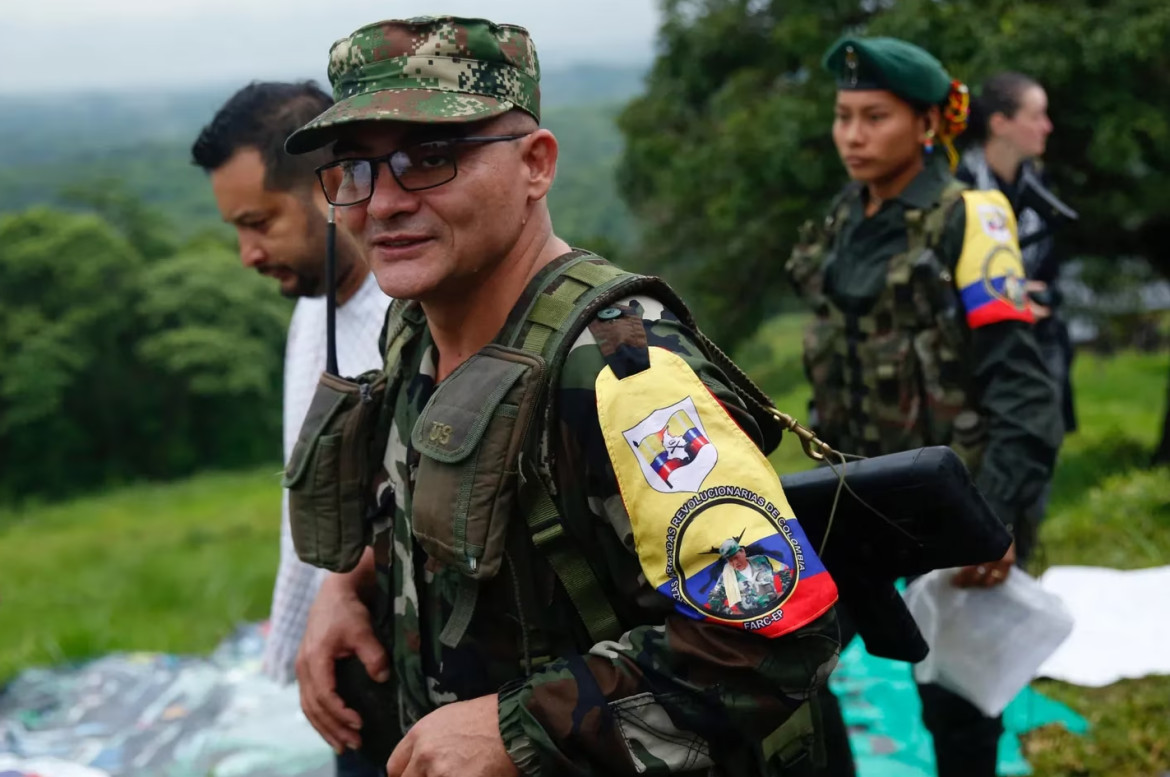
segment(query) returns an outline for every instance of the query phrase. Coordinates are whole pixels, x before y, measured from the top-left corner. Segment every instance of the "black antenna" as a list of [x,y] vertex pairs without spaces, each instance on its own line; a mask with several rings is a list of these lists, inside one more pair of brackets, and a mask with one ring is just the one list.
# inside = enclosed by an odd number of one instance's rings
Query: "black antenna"
[[335,207],[330,203],[328,210],[326,241],[326,280],[327,314],[327,372],[340,377],[337,359],[335,326],[336,328],[336,261],[335,250],[336,238]]

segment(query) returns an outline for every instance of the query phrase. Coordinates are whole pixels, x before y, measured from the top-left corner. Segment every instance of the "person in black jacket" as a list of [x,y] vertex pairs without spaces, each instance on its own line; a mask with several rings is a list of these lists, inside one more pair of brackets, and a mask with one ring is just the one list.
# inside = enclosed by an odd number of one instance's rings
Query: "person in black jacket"
[[[966,135],[975,142],[963,154],[955,177],[977,189],[999,189],[1015,209],[1031,309],[1036,320],[1035,335],[1042,351],[1046,366],[1058,389],[1065,434],[1076,429],[1070,373],[1073,352],[1067,326],[1061,314],[1061,298],[1057,285],[1061,260],[1053,235],[1060,219],[1051,207],[1043,207],[1038,192],[1047,193],[1047,182],[1040,161],[1053,126],[1048,114],[1048,97],[1042,86],[1028,75],[1009,71],[993,75],[981,85],[978,96],[972,100],[970,124]],[[1051,486],[1047,485],[1025,516],[1029,531],[1034,532],[1045,513]]]

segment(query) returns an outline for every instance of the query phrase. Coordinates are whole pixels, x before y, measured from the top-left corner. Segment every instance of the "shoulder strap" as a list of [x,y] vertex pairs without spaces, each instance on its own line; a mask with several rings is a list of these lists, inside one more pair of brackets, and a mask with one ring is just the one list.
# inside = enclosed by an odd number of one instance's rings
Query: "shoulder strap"
[[531,541],[546,559],[564,588],[594,644],[617,639],[624,630],[600,582],[579,546],[569,534],[553,497],[555,485],[548,463],[547,436],[552,417],[553,392],[567,353],[580,330],[575,324],[588,321],[600,298],[626,285],[627,274],[596,256],[582,253],[563,263],[552,272],[536,279],[540,289],[532,297],[523,318],[518,318],[504,335],[505,343],[542,356],[549,368],[546,372],[546,411],[540,423],[531,428],[522,448],[527,459],[520,462],[521,498]]
[[394,299],[388,309],[382,337],[383,346],[384,370],[389,376],[395,370],[400,368],[399,359],[406,343],[425,326],[425,320],[422,315],[421,309],[417,302]]
[[518,318],[504,335],[505,343],[542,355],[548,365],[546,407],[542,421],[531,430],[524,446],[528,460],[521,463],[522,489],[521,497],[532,542],[549,562],[595,643],[615,639],[622,633],[621,624],[591,566],[569,534],[554,499],[555,484],[549,464],[548,437],[555,410],[555,397],[552,393],[572,345],[598,312],[622,299],[638,294],[652,296],[678,317],[693,333],[702,353],[725,374],[762,431],[766,454],[777,446],[785,426],[769,398],[739,367],[699,330],[688,308],[673,290],[659,278],[628,273],[589,253],[566,262],[544,278],[539,278],[540,291],[533,295],[523,318]]
[[953,178],[944,188],[941,194],[938,206],[927,212],[923,218],[922,232],[927,246],[933,247],[937,244],[946,228],[947,219],[952,209],[958,201],[962,199],[963,193],[969,189],[967,185]]
[[[401,357],[406,345],[425,328],[425,319],[417,302],[394,299],[390,304],[380,339],[383,355],[383,374],[386,379],[386,387],[383,394],[381,407],[376,420],[375,432],[372,438],[372,446],[386,445],[392,425],[394,410],[401,385],[402,368]],[[371,451],[369,461],[381,464],[384,454],[384,449]]]

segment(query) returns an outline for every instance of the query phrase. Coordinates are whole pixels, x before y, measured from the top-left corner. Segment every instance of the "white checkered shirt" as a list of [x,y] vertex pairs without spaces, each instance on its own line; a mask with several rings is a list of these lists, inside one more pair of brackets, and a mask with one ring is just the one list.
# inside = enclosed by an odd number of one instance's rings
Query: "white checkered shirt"
[[[279,682],[286,683],[294,679],[294,662],[304,630],[309,609],[327,572],[300,562],[295,552],[290,533],[288,495],[286,490],[282,496],[281,549],[270,619],[270,629],[263,658],[263,672]],[[284,461],[288,461],[319,379],[326,366],[326,302],[324,297],[298,299],[290,324],[285,352],[283,421]],[[383,365],[377,342],[390,300],[381,290],[371,273],[356,294],[336,311],[336,337],[339,372],[344,376],[351,377]]]

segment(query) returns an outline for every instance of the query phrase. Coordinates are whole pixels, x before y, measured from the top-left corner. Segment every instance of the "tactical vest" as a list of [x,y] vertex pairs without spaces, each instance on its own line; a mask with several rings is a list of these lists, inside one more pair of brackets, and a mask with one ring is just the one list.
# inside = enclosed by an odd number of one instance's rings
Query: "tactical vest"
[[[436,389],[411,433],[412,444],[422,455],[411,513],[414,535],[429,555],[458,568],[468,579],[484,579],[498,572],[508,513],[523,514],[532,543],[553,568],[594,643],[616,638],[630,626],[621,624],[556,505],[558,486],[555,470],[556,388],[570,347],[601,312],[605,318],[613,304],[634,296],[648,296],[662,303],[690,329],[704,355],[724,372],[760,427],[766,454],[778,445],[783,430],[768,397],[711,341],[701,334],[684,302],[661,279],[628,273],[587,252],[575,252],[558,259],[535,278],[519,303],[527,309],[514,310],[495,341],[455,370]],[[395,304],[388,315],[387,365],[426,324],[417,303]],[[471,617],[474,601],[471,595],[458,601],[442,640],[454,645]],[[475,492],[489,495],[492,516],[471,516]],[[383,415],[392,415],[397,381],[392,376]],[[456,430],[444,418],[476,418],[465,431]],[[484,472],[496,469],[502,472],[497,482]],[[388,429],[392,419],[384,417],[377,426]],[[474,538],[467,534],[482,523]],[[397,367],[387,366],[391,377]]]
[[848,218],[850,186],[839,199],[822,225],[806,224],[786,268],[801,295],[812,307],[815,315],[803,335],[803,361],[812,388],[815,417],[810,419],[819,436],[836,449],[869,456],[940,444],[953,446],[973,471],[978,465],[986,427],[972,402],[971,377],[965,358],[967,337],[952,272],[934,253],[952,207],[961,200],[965,186],[954,181],[943,190],[938,206],[928,210],[906,210],[907,249],[889,260],[884,288],[865,315],[847,313],[835,305],[824,289],[826,272],[841,224]]
[[[459,569],[463,583],[439,641],[457,646],[474,614],[478,584],[498,573],[512,518],[523,520],[531,543],[555,573],[593,644],[616,639],[635,624],[622,623],[593,566],[558,507],[556,393],[561,370],[575,341],[595,319],[613,318],[615,302],[643,295],[659,301],[693,332],[695,345],[726,377],[758,425],[765,455],[777,446],[784,431],[795,426],[745,374],[699,330],[683,301],[660,279],[628,273],[589,253],[576,251],[556,259],[533,279],[495,340],[455,370],[437,386],[409,436],[420,455],[415,487],[405,495],[414,538],[430,557]],[[375,534],[370,516],[377,512],[371,485],[384,455],[405,378],[402,355],[427,324],[418,303],[395,300],[387,316],[385,371],[367,373],[350,382],[324,375],[283,480],[289,490],[292,533],[298,555],[308,563],[337,571],[352,569]],[[808,750],[817,713],[806,704],[765,741],[763,757],[788,762]],[[384,523],[378,532],[379,542],[389,534]],[[525,655],[528,671],[536,663]]]

